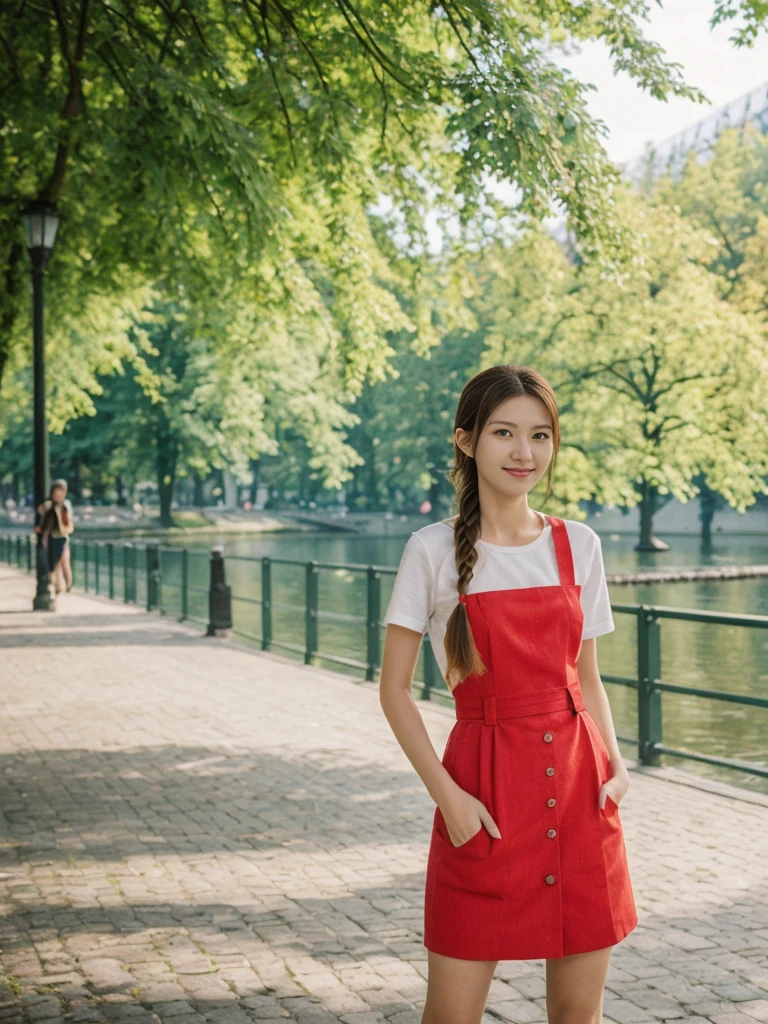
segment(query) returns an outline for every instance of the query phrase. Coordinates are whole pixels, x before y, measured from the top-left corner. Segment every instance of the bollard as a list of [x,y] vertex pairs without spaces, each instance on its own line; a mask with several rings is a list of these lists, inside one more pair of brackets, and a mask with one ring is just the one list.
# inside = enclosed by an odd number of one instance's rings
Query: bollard
[[212,547],[210,565],[209,614],[209,624],[206,632],[206,636],[229,637],[233,625],[232,615],[231,588],[225,582],[224,548],[222,544]]
[[36,594],[33,600],[33,610],[50,611],[56,611],[56,601],[54,589],[50,579],[48,556],[48,552],[42,545],[42,538],[38,533],[36,543],[36,565],[37,587]]

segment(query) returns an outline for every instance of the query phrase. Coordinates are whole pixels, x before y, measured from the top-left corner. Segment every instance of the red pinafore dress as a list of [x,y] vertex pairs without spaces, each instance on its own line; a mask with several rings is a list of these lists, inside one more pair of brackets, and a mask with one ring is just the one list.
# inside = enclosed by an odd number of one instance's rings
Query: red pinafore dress
[[484,826],[464,844],[454,847],[439,807],[435,808],[426,876],[424,915],[424,944],[427,949],[449,957],[472,960],[553,958],[613,946],[638,924],[618,806],[609,795],[602,810],[598,802],[600,787],[612,774],[608,750],[582,699],[577,667],[583,624],[579,585],[575,584],[572,552],[564,520],[549,516],[560,578],[560,585],[486,591],[463,596],[474,640],[487,671],[467,676],[453,691],[457,719],[446,742],[442,763],[459,786],[483,802],[499,828],[501,839],[493,838]]

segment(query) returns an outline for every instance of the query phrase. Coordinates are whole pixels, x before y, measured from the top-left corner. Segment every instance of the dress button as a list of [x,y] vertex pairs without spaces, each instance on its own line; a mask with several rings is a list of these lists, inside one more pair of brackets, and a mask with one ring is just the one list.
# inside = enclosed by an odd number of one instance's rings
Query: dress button
[[554,838],[557,834],[555,829],[549,829],[546,835],[550,838]]
[[550,885],[554,884],[555,880],[555,876],[554,876],[550,874],[545,877],[545,882]]
[[551,807],[555,806],[556,802],[556,798],[550,798],[547,800],[547,804],[550,808]]
[[546,742],[552,742],[553,738],[553,734],[550,732],[548,732],[543,735],[543,740]]
[[550,776],[554,775],[555,770],[554,767],[547,767],[546,769],[546,773],[549,777]]

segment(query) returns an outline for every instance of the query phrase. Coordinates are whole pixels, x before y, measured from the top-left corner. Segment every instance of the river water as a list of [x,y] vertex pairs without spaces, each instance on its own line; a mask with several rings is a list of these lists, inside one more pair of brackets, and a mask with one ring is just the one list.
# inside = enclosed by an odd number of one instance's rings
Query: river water
[[[408,534],[381,536],[319,532],[264,535],[230,535],[225,538],[227,578],[237,598],[233,607],[235,630],[258,638],[262,632],[259,606],[261,557],[397,567]],[[768,696],[768,629],[661,620],[662,681],[763,697]],[[668,746],[768,765],[768,710],[679,694],[663,694],[663,740]],[[668,552],[652,554],[634,552],[634,535],[600,534],[607,575],[639,569],[688,568],[702,565],[768,564],[768,536],[716,535],[712,550],[703,551],[697,537],[664,535],[672,547]],[[746,579],[609,586],[612,601],[768,616],[768,576]],[[319,650],[365,661],[365,573],[339,569],[322,569],[319,576]],[[303,565],[273,565],[274,640],[303,646],[305,619],[303,606],[305,579]],[[600,669],[605,675],[637,676],[636,617],[614,612],[617,629],[597,640]],[[664,755],[661,763],[768,794],[768,778]],[[630,738],[637,735],[636,691],[606,682],[618,736]],[[190,557],[190,583],[204,587],[208,571],[207,541],[194,540],[199,553]],[[169,555],[162,566],[165,582],[178,581],[177,559]],[[194,594],[190,613],[206,618],[206,595]],[[395,575],[382,577],[382,616],[385,610]],[[360,677],[360,670],[320,661],[322,665]],[[628,757],[636,757],[636,746],[627,741],[621,745]],[[164,602],[173,602],[173,586],[164,592]]]

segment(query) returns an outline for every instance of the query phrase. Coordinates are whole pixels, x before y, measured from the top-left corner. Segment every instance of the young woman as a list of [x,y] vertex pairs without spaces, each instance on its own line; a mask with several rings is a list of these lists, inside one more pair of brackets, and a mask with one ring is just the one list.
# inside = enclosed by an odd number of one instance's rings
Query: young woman
[[[548,382],[529,367],[501,365],[480,372],[464,388],[455,418],[453,479],[459,515],[415,531],[406,544],[384,622],[388,625],[380,682],[381,705],[399,743],[436,803],[426,873],[423,940],[428,952],[428,988],[422,1024],[480,1024],[497,960],[546,959],[546,1007],[551,1024],[601,1022],[605,979],[612,947],[638,924],[618,807],[630,783],[616,740],[609,703],[598,670],[595,638],[614,629],[598,535],[584,523],[549,516],[528,507],[527,495],[547,472],[547,499],[559,443],[558,410]],[[423,634],[427,628],[436,657],[455,702],[456,717],[441,760],[432,745],[412,695],[412,681]]]
[[[73,579],[70,560],[69,537],[74,530],[73,513],[71,502],[67,497],[67,482],[59,478],[52,483],[48,499],[39,506],[40,521],[36,531],[41,533],[43,546],[47,548],[50,579],[54,585],[56,594],[71,589]],[[60,575],[63,576],[65,588],[60,585]]]

